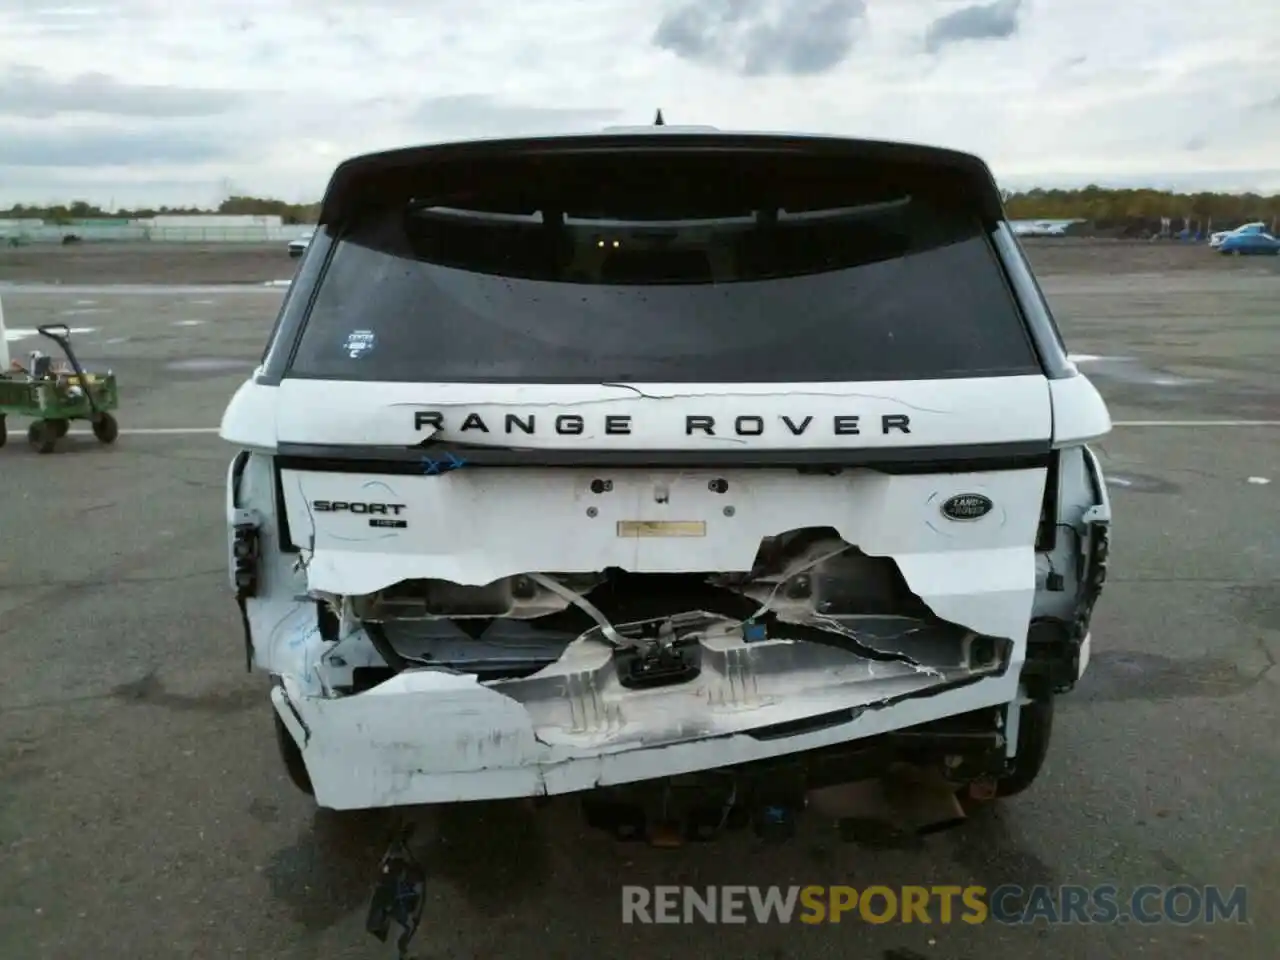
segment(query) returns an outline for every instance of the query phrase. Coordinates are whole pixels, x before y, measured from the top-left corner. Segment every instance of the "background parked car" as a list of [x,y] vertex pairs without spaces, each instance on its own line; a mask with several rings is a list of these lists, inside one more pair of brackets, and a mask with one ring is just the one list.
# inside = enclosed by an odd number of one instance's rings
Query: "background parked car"
[[307,248],[314,234],[314,231],[310,231],[288,243],[288,253],[291,258],[300,258]]
[[1266,233],[1266,224],[1262,222],[1252,222],[1227,231],[1218,231],[1211,234],[1209,244],[1211,248],[1219,248],[1226,238],[1234,235]]
[[1236,233],[1225,238],[1217,248],[1220,253],[1226,255],[1280,255],[1280,240],[1265,232],[1250,232],[1248,233]]

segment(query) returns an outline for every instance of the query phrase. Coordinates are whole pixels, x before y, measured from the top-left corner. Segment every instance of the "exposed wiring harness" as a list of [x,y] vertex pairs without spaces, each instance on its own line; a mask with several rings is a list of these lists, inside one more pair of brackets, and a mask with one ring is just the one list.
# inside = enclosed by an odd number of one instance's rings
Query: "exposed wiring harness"
[[581,594],[565,586],[552,578],[540,573],[529,573],[528,578],[580,609],[593,619],[599,626],[604,637],[616,648],[626,648],[635,645],[622,637],[604,614]]

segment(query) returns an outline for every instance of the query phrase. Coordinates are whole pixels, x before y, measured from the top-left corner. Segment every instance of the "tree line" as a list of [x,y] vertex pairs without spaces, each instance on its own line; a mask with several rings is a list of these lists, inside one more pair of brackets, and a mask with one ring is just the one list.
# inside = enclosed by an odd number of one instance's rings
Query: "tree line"
[[1225,227],[1251,221],[1271,222],[1280,215],[1280,195],[1265,196],[1254,193],[1178,193],[1149,189],[1111,189],[1091,185],[1078,190],[1034,189],[1023,192],[1003,192],[1006,209],[1010,219],[1080,219],[1099,224],[1158,220],[1162,218],[1203,223],[1213,222]]
[[147,219],[162,215],[182,215],[189,216],[215,214],[229,215],[280,216],[285,224],[293,225],[314,223],[319,213],[320,203],[292,204],[277,199],[242,196],[232,196],[223,201],[215,208],[192,206],[163,206],[108,210],[85,201],[49,205],[27,204],[16,204],[6,209],[0,209],[0,219],[41,219],[49,223],[68,224],[78,221],[102,219],[106,220]]
[[[1280,195],[1265,196],[1252,193],[1178,193],[1149,189],[1113,189],[1092,185],[1079,189],[1032,189],[1020,192],[1004,191],[1003,196],[1010,219],[1081,219],[1100,224],[1167,218],[1228,226],[1254,220],[1271,221],[1280,216]],[[315,223],[320,203],[291,204],[281,200],[247,196],[231,196],[212,209],[189,206],[108,210],[84,201],[50,205],[18,204],[0,212],[0,219],[37,218],[60,224],[89,219],[143,219],[165,214],[194,215],[214,213],[228,215],[279,215],[286,224]]]

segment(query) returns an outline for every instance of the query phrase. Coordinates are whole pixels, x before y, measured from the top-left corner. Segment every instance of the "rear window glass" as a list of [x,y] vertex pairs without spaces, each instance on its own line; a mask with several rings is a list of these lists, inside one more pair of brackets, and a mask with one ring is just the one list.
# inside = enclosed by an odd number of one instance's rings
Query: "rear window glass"
[[1040,372],[1019,312],[971,197],[930,171],[887,171],[779,156],[718,160],[624,155],[572,163],[477,171],[475,185],[434,196],[429,189],[372,208],[339,238],[318,288],[288,375],[295,377],[421,382],[837,382],[1015,375]]

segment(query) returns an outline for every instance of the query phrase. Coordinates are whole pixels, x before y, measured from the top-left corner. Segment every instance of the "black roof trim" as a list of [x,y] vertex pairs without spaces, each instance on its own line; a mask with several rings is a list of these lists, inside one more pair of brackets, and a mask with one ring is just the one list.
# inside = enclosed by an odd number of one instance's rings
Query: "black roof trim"
[[905,143],[829,136],[790,134],[713,132],[671,132],[650,128],[651,132],[590,134],[523,138],[483,139],[402,148],[352,157],[337,166],[328,184],[319,215],[319,224],[339,225],[377,196],[395,195],[419,177],[426,166],[503,158],[535,158],[631,152],[758,153],[788,154],[831,158],[846,156],[850,159],[948,170],[965,176],[973,185],[975,206],[994,221],[1004,217],[1000,194],[988,165],[978,156],[950,149]]

